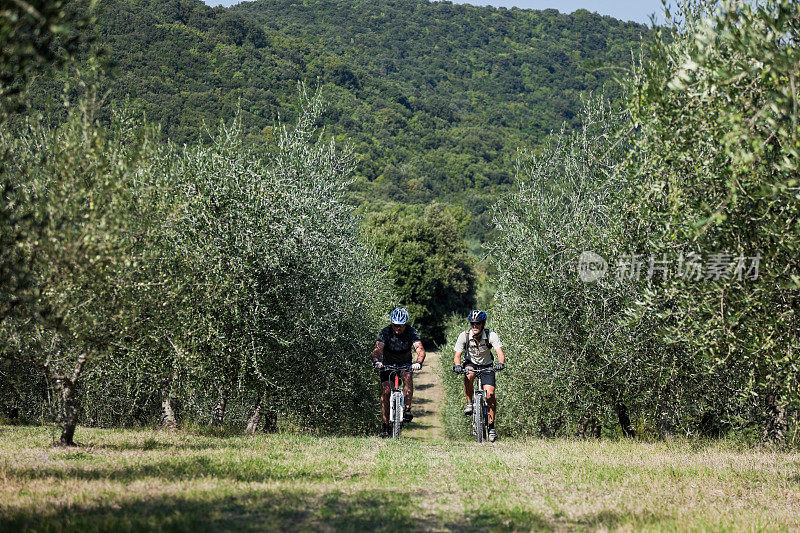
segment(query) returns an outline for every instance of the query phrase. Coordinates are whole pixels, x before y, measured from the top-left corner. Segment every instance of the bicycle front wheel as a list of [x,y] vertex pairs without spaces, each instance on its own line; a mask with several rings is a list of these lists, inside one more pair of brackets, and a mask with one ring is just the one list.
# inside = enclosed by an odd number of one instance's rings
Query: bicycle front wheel
[[486,430],[485,425],[485,420],[483,412],[483,406],[482,395],[479,393],[475,393],[473,399],[473,426],[476,440],[479,444],[485,440],[485,434]]
[[392,406],[395,414],[392,429],[392,438],[396,439],[399,438],[401,432],[403,419],[403,402],[402,393],[394,393],[392,397]]

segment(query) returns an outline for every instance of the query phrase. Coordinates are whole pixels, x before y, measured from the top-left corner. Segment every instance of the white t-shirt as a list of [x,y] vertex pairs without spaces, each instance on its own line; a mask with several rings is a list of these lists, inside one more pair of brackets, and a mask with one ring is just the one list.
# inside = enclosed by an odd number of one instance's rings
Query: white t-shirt
[[502,346],[498,336],[495,332],[490,330],[488,336],[485,327],[477,341],[473,338],[470,339],[469,345],[467,348],[467,332],[463,330],[460,334],[454,347],[454,351],[464,354],[466,349],[467,358],[472,362],[479,365],[487,365],[492,363],[493,358],[489,344],[494,348],[501,348]]

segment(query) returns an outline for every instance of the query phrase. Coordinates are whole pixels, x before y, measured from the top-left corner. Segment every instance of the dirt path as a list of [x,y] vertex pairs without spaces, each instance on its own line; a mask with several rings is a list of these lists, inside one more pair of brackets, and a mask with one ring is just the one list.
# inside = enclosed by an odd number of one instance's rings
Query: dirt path
[[413,421],[407,425],[403,432],[402,437],[424,440],[433,440],[445,438],[440,415],[440,408],[444,395],[444,390],[441,382],[439,362],[440,353],[428,352],[422,371],[414,377],[414,396],[412,404],[412,411],[415,417]]

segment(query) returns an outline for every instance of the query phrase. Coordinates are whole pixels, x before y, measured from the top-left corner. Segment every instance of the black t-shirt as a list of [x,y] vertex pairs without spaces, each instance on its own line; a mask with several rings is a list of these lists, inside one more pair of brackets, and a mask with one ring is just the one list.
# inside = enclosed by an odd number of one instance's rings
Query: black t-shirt
[[395,334],[390,324],[380,332],[377,340],[385,344],[383,352],[384,354],[383,360],[384,364],[395,365],[410,363],[412,362],[412,347],[417,342],[422,342],[418,333],[413,327],[407,325],[403,333],[399,335]]

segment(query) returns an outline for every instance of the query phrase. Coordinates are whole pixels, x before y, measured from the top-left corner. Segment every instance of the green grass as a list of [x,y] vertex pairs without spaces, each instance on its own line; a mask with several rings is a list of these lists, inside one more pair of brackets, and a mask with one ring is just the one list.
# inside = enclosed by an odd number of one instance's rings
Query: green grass
[[624,441],[508,440],[485,446],[463,441],[381,440],[377,438],[327,438],[289,434],[248,437],[219,437],[186,432],[80,429],[81,448],[54,448],[48,428],[0,425],[0,531],[138,531],[144,529],[199,532],[223,529],[385,531],[418,530],[506,531],[621,530],[678,531],[797,530],[800,526],[800,453],[732,447],[725,442],[700,444],[694,442],[648,443]]

